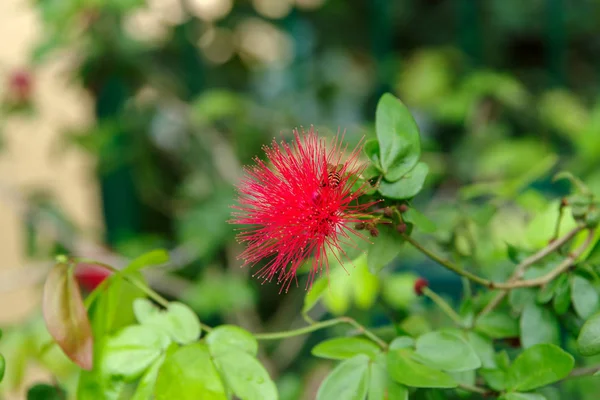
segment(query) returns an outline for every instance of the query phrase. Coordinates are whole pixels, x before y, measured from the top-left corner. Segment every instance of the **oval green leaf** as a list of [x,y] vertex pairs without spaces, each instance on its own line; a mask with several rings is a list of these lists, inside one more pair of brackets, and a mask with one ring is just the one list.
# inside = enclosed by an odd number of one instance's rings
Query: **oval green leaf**
[[214,357],[223,353],[242,351],[255,357],[258,351],[258,343],[251,333],[239,327],[231,325],[223,325],[215,328],[206,336],[206,341],[209,347],[210,352]]
[[155,266],[167,263],[169,261],[169,257],[168,253],[164,250],[160,250],[151,251],[140,256],[131,261],[121,272],[124,274],[132,273],[151,266]]
[[91,370],[93,363],[93,342],[92,331],[86,308],[85,308],[78,285],[73,273],[73,269],[66,263],[57,263],[50,272],[46,280],[43,291],[42,309],[45,322],[49,332],[60,347],[71,360],[85,370]]
[[316,399],[319,400],[342,399],[353,400],[364,400],[369,388],[368,379],[368,371],[370,359],[364,355],[357,355],[340,363],[325,379],[319,388]]
[[400,246],[404,243],[404,239],[400,235],[400,234],[388,226],[384,225],[378,226],[379,234],[376,238],[372,238],[373,244],[369,249],[367,255],[367,262],[368,268],[371,273],[376,274],[389,264],[400,252]]
[[134,310],[137,320],[143,325],[151,326],[165,332],[175,341],[182,344],[188,344],[194,342],[199,338],[201,331],[200,321],[194,311],[185,304],[177,302],[171,302],[165,311],[160,310],[147,299],[137,299],[134,303]]
[[154,390],[156,400],[195,400],[199,399],[218,400],[226,400],[227,398],[224,386],[211,359],[208,349],[205,344],[198,343],[182,347],[166,358],[159,370]]
[[409,222],[413,224],[421,230],[426,233],[431,233],[435,232],[437,228],[434,222],[432,221],[426,216],[414,208],[410,207],[407,211],[402,214],[404,221]]
[[520,324],[521,334],[520,334],[522,346],[527,348],[540,343],[545,343],[560,344],[560,331],[558,321],[553,312],[543,306],[533,303],[529,303],[524,309],[521,315]]
[[481,362],[477,354],[467,341],[456,334],[446,331],[437,331],[428,333],[419,337],[416,342],[416,353],[423,362],[431,366],[447,371],[466,371],[476,369],[481,366]]
[[477,331],[486,335],[493,339],[497,339],[515,337],[519,335],[519,327],[518,320],[503,312],[497,311],[493,311],[486,314],[477,320],[475,327]]
[[378,190],[380,194],[387,198],[400,200],[409,199],[417,195],[422,189],[427,176],[429,172],[429,168],[427,164],[420,162],[411,170],[407,172],[404,176],[393,182],[382,180],[379,185]]
[[276,386],[263,366],[255,357],[243,351],[235,350],[221,353],[214,358],[216,364],[222,374],[227,385],[238,398],[246,400],[276,400],[278,397]]
[[536,393],[507,393],[499,398],[499,400],[546,400],[546,397],[540,394]]
[[586,319],[598,311],[600,301],[598,293],[592,284],[586,279],[575,274],[571,282],[571,297],[574,309],[581,318]]
[[159,370],[163,363],[165,359],[165,355],[163,354],[156,360],[155,360],[145,372],[141,378],[138,384],[135,392],[131,400],[146,400],[151,399],[153,394]]
[[407,348],[410,348],[414,347],[415,343],[414,339],[412,337],[406,336],[399,336],[392,340],[392,341],[389,345],[389,349],[392,350]]
[[103,367],[107,374],[114,376],[122,377],[126,379],[134,379],[140,376],[146,369],[151,364],[158,358],[171,342],[167,334],[160,330],[155,329],[149,326],[139,325],[133,325],[125,328],[107,340],[105,347],[103,361]]
[[369,368],[369,385],[367,397],[367,400],[386,400],[390,399],[399,400],[408,400],[408,396],[409,392],[407,388],[391,380],[387,371],[386,358],[385,354],[381,353],[376,357],[375,362],[371,362]]
[[379,143],[380,151],[380,163],[385,177],[389,182],[393,182],[399,179],[409,171],[414,168],[420,157],[420,138],[418,126],[410,113],[403,103],[397,98],[387,92],[380,98],[376,110],[376,132]]
[[527,391],[554,383],[568,376],[574,366],[574,357],[560,348],[552,344],[537,344],[522,352],[515,360],[508,370],[507,379],[507,388],[512,391]]
[[413,352],[404,349],[389,351],[387,358],[387,367],[390,375],[393,380],[399,383],[407,386],[425,388],[453,388],[458,385],[451,376],[439,370],[421,364],[413,360]]
[[350,337],[352,338],[336,338],[324,341],[320,343],[312,349],[312,354],[317,357],[340,360],[347,359],[359,354],[364,354],[373,359],[381,350],[376,344],[369,340],[361,338]]
[[592,356],[600,354],[600,313],[596,313],[585,322],[579,334],[577,341],[579,352],[584,356]]

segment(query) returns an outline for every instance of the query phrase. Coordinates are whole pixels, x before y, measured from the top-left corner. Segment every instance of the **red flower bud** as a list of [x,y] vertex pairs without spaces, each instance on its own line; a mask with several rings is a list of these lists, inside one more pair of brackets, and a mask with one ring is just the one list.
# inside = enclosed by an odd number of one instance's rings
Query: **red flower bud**
[[75,277],[78,282],[82,287],[88,291],[92,291],[102,283],[105,279],[111,275],[111,271],[110,271],[103,267],[94,264],[84,263],[79,263],[75,271]]
[[25,70],[15,71],[9,78],[8,85],[10,95],[18,102],[24,102],[28,101],[31,96],[33,86],[33,82],[31,74]]
[[402,205],[398,206],[399,211],[402,213],[406,212],[408,210],[408,206],[405,204],[400,204]]
[[423,289],[429,286],[429,282],[425,279],[423,278],[419,278],[415,281],[414,288],[415,294],[417,294],[419,296],[423,295]]

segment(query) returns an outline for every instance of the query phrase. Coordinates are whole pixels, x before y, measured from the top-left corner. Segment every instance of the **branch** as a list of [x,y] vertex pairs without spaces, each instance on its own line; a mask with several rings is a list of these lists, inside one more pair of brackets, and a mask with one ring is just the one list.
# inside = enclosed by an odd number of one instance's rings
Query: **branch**
[[594,365],[596,366],[586,367],[577,368],[573,370],[572,370],[568,377],[564,379],[567,379],[581,377],[592,375],[593,375],[599,371],[600,371],[600,365]]

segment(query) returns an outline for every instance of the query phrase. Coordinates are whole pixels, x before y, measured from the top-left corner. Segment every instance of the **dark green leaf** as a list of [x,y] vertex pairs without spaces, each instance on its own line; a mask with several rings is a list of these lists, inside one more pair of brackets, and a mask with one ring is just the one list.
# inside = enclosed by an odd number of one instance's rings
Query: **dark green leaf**
[[361,338],[349,337],[351,338],[336,338],[324,341],[320,343],[312,349],[312,354],[318,357],[341,360],[350,358],[358,354],[364,354],[373,359],[382,350],[375,344],[369,340]]
[[552,344],[537,344],[522,352],[515,360],[508,371],[507,378],[507,388],[512,391],[527,391],[544,386],[558,381],[568,376],[574,366],[574,357],[560,348]]
[[397,382],[406,386],[426,388],[455,388],[457,384],[452,377],[445,373],[436,369],[421,364],[413,360],[413,352],[405,349],[390,351],[387,358],[387,365],[390,376]]
[[435,232],[437,228],[434,222],[432,221],[423,214],[418,211],[414,208],[410,207],[407,211],[402,214],[404,221],[409,222],[413,224],[421,230],[427,233],[431,233]]
[[386,354],[380,353],[374,362],[370,363],[369,372],[369,386],[367,400],[386,400],[390,399],[399,400],[408,400],[408,395],[409,393],[407,388],[394,382],[389,376],[387,369]]
[[519,332],[518,320],[505,313],[498,311],[492,311],[478,319],[475,327],[477,331],[495,339],[514,337],[518,336]]
[[420,162],[411,170],[407,172],[404,176],[393,182],[382,180],[379,185],[378,190],[382,196],[392,199],[401,200],[412,198],[417,195],[423,187],[426,178],[429,172],[429,168],[427,164]]
[[428,333],[419,337],[416,342],[416,353],[423,362],[436,368],[448,371],[463,371],[475,369],[481,367],[481,362],[476,353],[466,340],[456,334],[446,331],[437,331]]
[[213,400],[226,400],[227,398],[223,384],[212,361],[206,344],[198,343],[182,347],[167,357],[159,370],[154,391],[156,400],[196,400],[200,399]]
[[253,356],[245,352],[233,349],[234,351],[220,353],[214,357],[214,361],[222,375],[227,385],[238,398],[246,400],[276,400],[278,396],[276,387],[268,373],[259,361]]
[[600,354],[600,313],[596,313],[586,321],[581,330],[577,341],[579,352],[585,356],[592,356]]
[[1,353],[0,355],[0,383],[1,383],[4,377],[6,368],[6,362],[4,357]]
[[586,279],[580,276],[576,275],[572,278],[571,285],[572,285],[571,292],[571,296],[574,309],[581,318],[586,319],[596,312],[598,311],[599,301],[598,293],[592,284]]
[[152,363],[158,358],[171,342],[167,334],[160,330],[147,326],[134,325],[125,328],[107,341],[105,353],[103,361],[104,371],[110,375],[122,377],[126,379],[136,379]]
[[256,357],[258,349],[258,344],[255,338],[250,333],[239,327],[231,325],[222,325],[212,330],[206,337],[206,341],[209,347],[211,355],[215,357],[223,353],[242,351]]
[[165,332],[175,341],[182,344],[188,344],[194,342],[199,338],[201,330],[200,322],[197,316],[187,305],[177,302],[170,302],[166,311],[161,311],[156,307],[147,299],[137,299],[134,303],[134,310],[137,320],[143,325],[147,325]]
[[78,285],[70,265],[65,263],[57,263],[50,272],[44,285],[42,306],[44,319],[49,332],[57,343],[69,358],[83,369],[90,370],[93,364],[93,342],[92,331],[86,308],[85,308]]
[[138,257],[129,263],[122,271],[122,273],[126,274],[138,271],[151,266],[155,266],[167,263],[169,261],[169,257],[168,253],[164,250],[154,250]]
[[386,93],[379,100],[376,111],[376,132],[380,147],[380,160],[382,169],[387,180],[393,182],[399,179],[416,165],[420,156],[420,141],[419,130],[411,114],[401,101],[390,94]]
[[539,343],[547,343],[560,344],[560,336],[559,325],[556,316],[549,309],[534,303],[526,306],[520,318],[521,339],[521,343],[524,348],[528,348]]
[[27,400],[63,400],[67,399],[67,395],[65,391],[61,387],[45,384],[36,384],[28,389],[27,394]]
[[555,292],[553,300],[553,307],[557,315],[562,315],[567,312],[571,304],[570,287],[569,280],[567,275],[562,275],[556,279],[556,286],[554,292]]
[[318,400],[342,399],[353,400],[364,400],[369,388],[368,377],[368,370],[370,362],[369,356],[361,355],[357,355],[340,363],[325,379],[319,388],[316,398]]
[[369,247],[367,258],[367,262],[370,273],[376,274],[389,264],[399,253],[404,240],[397,231],[386,225],[380,225],[378,228],[379,232],[379,236],[371,239],[373,241],[373,245]]

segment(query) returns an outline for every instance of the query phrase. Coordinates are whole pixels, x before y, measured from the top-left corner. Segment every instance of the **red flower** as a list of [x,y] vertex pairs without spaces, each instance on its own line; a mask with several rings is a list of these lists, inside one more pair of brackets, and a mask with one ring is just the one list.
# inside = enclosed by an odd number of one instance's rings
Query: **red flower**
[[263,147],[270,165],[257,158],[255,166],[245,169],[246,175],[239,186],[239,206],[235,206],[232,223],[250,225],[242,229],[237,239],[249,246],[240,256],[245,265],[253,266],[263,259],[268,259],[267,263],[257,274],[269,282],[276,274],[278,283],[283,282],[287,290],[299,267],[309,258],[313,259],[307,287],[312,284],[315,274],[329,269],[327,251],[334,251],[335,256],[346,255],[342,247],[351,232],[364,239],[351,225],[359,222],[373,203],[360,204],[357,198],[365,192],[362,188],[353,192],[352,188],[364,166],[357,161],[362,147],[357,145],[346,161],[342,161],[346,147],[342,148],[341,140],[336,136],[328,150],[324,140],[319,138],[313,127],[307,132],[294,130],[294,140],[292,144],[273,142],[271,147]]

